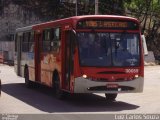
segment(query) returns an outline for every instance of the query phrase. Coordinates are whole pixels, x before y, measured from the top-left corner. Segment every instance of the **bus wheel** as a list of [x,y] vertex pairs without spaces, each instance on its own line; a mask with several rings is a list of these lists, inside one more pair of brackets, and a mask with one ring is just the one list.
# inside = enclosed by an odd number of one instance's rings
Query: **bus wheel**
[[59,77],[60,76],[56,75],[54,77],[54,86],[55,94],[58,99],[64,99],[65,94],[64,91],[63,92],[60,88],[60,82]]
[[106,99],[107,101],[111,102],[115,101],[116,97],[117,97],[117,93],[111,94],[105,93]]
[[29,79],[29,73],[28,68],[25,68],[24,73],[25,80],[25,84],[27,88],[30,88],[31,86],[32,85],[30,80]]

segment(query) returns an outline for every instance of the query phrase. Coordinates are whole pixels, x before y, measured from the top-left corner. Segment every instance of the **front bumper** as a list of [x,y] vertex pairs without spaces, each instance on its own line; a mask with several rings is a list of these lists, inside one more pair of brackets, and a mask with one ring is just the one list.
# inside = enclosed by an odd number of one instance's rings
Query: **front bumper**
[[[77,77],[79,78],[75,78],[74,89],[74,93],[136,93],[141,92],[143,91],[144,79],[143,77],[139,77],[134,79],[134,80],[129,81],[113,82],[106,82],[98,81],[94,81],[90,79],[86,79],[82,77]],[[118,85],[118,88],[107,88],[107,84],[114,84]]]

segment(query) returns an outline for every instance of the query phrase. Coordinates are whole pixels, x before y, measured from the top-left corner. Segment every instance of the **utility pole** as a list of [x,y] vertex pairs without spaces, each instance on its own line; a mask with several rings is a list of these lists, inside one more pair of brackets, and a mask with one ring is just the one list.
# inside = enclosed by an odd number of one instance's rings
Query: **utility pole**
[[76,8],[75,13],[76,17],[78,15],[77,12],[78,14],[77,6],[78,8],[77,4],[77,0],[75,0],[75,4],[76,6],[75,10]]
[[95,1],[95,15],[96,15],[100,14],[98,12],[98,2],[100,1],[96,0]]

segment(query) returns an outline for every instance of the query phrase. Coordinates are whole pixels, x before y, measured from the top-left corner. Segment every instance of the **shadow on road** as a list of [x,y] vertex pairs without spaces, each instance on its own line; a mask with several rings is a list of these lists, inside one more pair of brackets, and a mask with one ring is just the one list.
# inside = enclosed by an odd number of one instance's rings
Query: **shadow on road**
[[27,89],[23,83],[15,83],[13,84],[3,84],[2,87],[2,91],[11,96],[24,102],[29,105],[38,109],[42,111],[50,113],[59,112],[110,112],[127,110],[131,110],[139,108],[139,106],[123,102],[119,101],[118,101],[111,103],[107,103],[106,99],[103,97],[97,95],[91,94],[77,94],[68,98],[69,99],[63,100],[59,100],[53,96],[50,88],[47,88],[43,86],[39,86],[33,89]]

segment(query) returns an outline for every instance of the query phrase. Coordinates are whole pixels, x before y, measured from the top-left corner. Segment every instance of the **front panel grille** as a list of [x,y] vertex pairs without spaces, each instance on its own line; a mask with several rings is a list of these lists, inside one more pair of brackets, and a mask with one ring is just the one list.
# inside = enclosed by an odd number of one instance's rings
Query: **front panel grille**
[[118,86],[118,88],[107,88],[107,86],[94,86],[96,87],[91,87],[87,89],[90,91],[120,91],[118,90],[123,91],[130,91],[135,89],[135,88],[127,86]]

